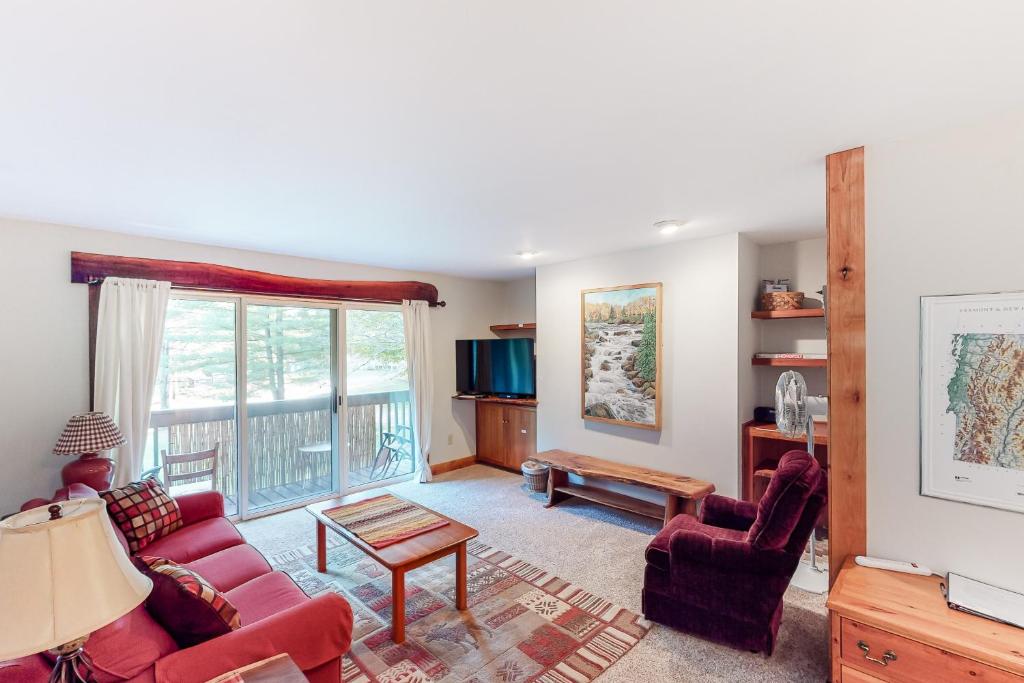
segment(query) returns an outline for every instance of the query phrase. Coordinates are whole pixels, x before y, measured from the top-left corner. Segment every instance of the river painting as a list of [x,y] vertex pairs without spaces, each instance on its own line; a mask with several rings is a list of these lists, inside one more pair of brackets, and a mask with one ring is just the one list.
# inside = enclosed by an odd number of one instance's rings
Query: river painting
[[582,332],[583,336],[582,359],[582,419],[616,423],[647,429],[660,429],[660,365],[661,331],[660,308],[661,283],[582,291]]

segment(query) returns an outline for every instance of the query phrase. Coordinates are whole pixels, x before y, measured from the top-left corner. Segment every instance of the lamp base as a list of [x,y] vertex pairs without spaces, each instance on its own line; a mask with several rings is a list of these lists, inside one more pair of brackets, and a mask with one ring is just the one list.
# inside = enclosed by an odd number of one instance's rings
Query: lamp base
[[95,683],[94,671],[91,660],[84,652],[85,637],[71,642],[49,651],[57,656],[54,668],[50,675],[48,683]]
[[62,482],[65,487],[75,483],[82,483],[98,491],[104,491],[110,489],[114,471],[114,464],[112,460],[100,457],[95,453],[82,454],[77,460],[69,462],[61,471]]

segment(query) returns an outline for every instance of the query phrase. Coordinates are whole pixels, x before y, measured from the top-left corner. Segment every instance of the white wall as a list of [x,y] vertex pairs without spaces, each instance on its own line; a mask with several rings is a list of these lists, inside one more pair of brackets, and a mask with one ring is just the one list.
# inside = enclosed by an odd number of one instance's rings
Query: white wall
[[[751,366],[751,358],[760,348],[761,327],[763,321],[751,319],[751,312],[757,309],[757,302],[760,282],[759,269],[761,247],[741,235],[738,241],[737,334],[737,369],[738,375],[737,398],[737,423],[742,424],[752,419],[754,407],[758,405],[759,380],[763,371],[768,368]],[[737,429],[737,441],[742,448],[742,433]]]
[[505,283],[503,292],[504,304],[500,319],[495,319],[492,324],[504,324],[530,322],[536,322],[536,278],[532,276],[511,281]]
[[1019,116],[922,138],[866,148],[868,516],[868,545],[870,554],[922,562],[936,571],[953,570],[1016,590],[1024,590],[1024,546],[1021,542],[1024,520],[1022,514],[919,496],[919,296],[1024,290],[1021,266],[1024,244],[1024,119]]
[[[821,308],[821,297],[817,292],[826,283],[827,257],[825,237],[761,246],[758,280],[790,278],[794,290],[806,293],[805,307]],[[827,353],[826,330],[824,318],[758,321],[760,334],[758,352],[793,352],[823,354]],[[758,369],[758,405],[774,406],[774,389],[781,373],[778,368],[762,366]],[[799,368],[807,383],[811,395],[827,395],[826,371],[822,368]]]
[[0,433],[3,443],[3,474],[0,480],[0,514],[14,510],[27,498],[51,494],[59,483],[59,469],[67,460],[50,452],[68,416],[88,409],[87,316],[87,286],[70,283],[70,251],[85,251],[119,255],[203,261],[296,276],[338,279],[415,279],[434,283],[448,306],[432,310],[435,357],[435,411],[431,461],[438,462],[474,454],[475,429],[472,403],[450,400],[455,391],[454,339],[484,337],[504,307],[505,283],[467,279],[220,248],[60,226],[0,219],[0,269],[6,281],[5,305],[0,320],[0,366],[3,390],[0,394]]
[[[538,268],[536,291],[538,334],[538,450],[559,448],[626,463],[711,480],[724,495],[735,495],[738,487],[738,427],[737,324],[739,235],[733,234],[706,239],[674,242],[655,248],[626,252]],[[663,282],[663,380],[662,387],[663,430],[657,432],[581,420],[580,413],[580,290],[645,282]]]

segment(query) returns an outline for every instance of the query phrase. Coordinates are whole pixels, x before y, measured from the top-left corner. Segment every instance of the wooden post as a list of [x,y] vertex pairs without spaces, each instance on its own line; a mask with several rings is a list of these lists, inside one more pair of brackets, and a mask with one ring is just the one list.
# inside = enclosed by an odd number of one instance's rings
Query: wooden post
[[829,155],[826,159],[827,183],[827,315],[829,419],[829,551],[830,587],[848,555],[866,554],[866,377],[865,326],[865,225],[864,148],[857,148]]
[[456,608],[459,610],[467,610],[467,550],[466,543],[464,542],[458,545],[456,553]]

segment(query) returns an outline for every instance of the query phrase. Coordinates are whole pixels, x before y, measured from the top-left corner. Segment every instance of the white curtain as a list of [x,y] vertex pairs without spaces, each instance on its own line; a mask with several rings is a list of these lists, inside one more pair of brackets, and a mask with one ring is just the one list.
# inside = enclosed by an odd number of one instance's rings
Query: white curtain
[[115,459],[114,487],[123,486],[141,475],[151,407],[151,399],[156,380],[161,351],[170,283],[154,281],[119,278],[106,278],[101,287],[97,326],[95,369],[94,408],[111,416],[127,440],[117,451]]
[[407,360],[414,428],[414,446],[421,483],[429,482],[432,478],[428,458],[431,440],[431,424],[433,408],[433,378],[429,306],[427,302],[405,300],[402,304]]

